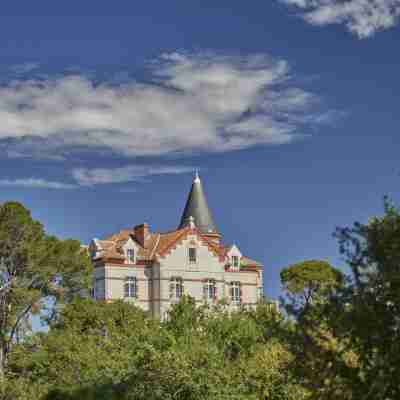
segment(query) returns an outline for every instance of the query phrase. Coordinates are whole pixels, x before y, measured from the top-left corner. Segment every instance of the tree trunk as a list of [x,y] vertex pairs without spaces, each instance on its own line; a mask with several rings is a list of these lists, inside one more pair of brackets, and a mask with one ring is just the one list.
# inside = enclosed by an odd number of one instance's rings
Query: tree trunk
[[4,345],[2,342],[0,350],[0,382],[3,380],[5,372],[5,358],[4,349]]
[[0,339],[0,381],[3,379],[6,373],[7,367],[9,348],[9,343],[3,338]]

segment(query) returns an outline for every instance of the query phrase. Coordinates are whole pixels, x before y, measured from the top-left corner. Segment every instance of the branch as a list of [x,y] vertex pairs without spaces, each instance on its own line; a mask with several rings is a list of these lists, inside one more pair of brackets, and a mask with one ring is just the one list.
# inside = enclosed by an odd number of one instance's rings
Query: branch
[[[9,348],[9,345],[12,341],[18,327],[23,317],[30,311],[33,306],[34,303],[31,303],[26,307],[24,311],[20,313],[20,314],[17,318],[11,330],[9,338],[7,347]],[[7,351],[9,350],[8,348]]]

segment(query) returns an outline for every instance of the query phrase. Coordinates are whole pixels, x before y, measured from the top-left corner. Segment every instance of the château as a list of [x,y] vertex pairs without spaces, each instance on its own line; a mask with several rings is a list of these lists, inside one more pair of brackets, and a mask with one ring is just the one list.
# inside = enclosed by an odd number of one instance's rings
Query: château
[[178,228],[167,232],[153,232],[145,222],[130,229],[125,229],[101,240],[93,239],[88,247],[94,264],[93,298],[109,301],[124,299],[137,305],[155,318],[164,318],[170,306],[179,301],[184,294],[189,295],[199,303],[207,302],[211,304],[224,300],[227,307],[234,309],[242,306],[249,307],[256,305],[263,292],[262,264],[244,255],[238,246],[225,244],[211,214],[200,177],[196,172]]

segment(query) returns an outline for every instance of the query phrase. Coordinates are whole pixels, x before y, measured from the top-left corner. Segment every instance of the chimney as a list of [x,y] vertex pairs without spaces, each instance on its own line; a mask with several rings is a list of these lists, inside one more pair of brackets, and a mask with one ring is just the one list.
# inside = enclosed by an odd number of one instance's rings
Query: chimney
[[143,224],[135,226],[134,229],[134,233],[136,241],[143,247],[145,247],[145,242],[150,233],[148,224],[147,223],[143,223]]

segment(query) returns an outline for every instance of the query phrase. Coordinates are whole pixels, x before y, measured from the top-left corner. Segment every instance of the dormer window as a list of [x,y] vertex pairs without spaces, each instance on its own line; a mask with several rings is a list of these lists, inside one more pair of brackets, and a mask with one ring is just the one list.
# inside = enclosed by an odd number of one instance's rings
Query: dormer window
[[239,258],[239,256],[232,256],[231,259],[232,263],[232,267],[235,269],[239,269],[240,265]]
[[189,262],[190,264],[194,264],[197,263],[197,249],[194,247],[190,247],[189,250],[188,254],[189,256]]
[[127,249],[126,252],[127,263],[132,264],[134,264],[135,260],[135,253],[134,249]]

